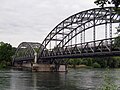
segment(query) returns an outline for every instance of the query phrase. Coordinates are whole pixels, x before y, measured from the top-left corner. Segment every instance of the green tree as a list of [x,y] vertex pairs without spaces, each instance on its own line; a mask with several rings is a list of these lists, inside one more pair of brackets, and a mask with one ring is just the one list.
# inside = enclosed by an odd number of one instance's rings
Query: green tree
[[95,68],[100,68],[101,67],[99,63],[95,62],[95,64],[94,62],[92,66]]
[[114,45],[117,49],[118,48],[120,47],[120,36],[119,36],[115,38]]
[[7,65],[10,65],[12,61],[12,57],[14,53],[14,52],[11,45],[7,43],[3,43],[3,41],[1,45],[0,43],[0,64],[1,62],[3,66],[3,64]]

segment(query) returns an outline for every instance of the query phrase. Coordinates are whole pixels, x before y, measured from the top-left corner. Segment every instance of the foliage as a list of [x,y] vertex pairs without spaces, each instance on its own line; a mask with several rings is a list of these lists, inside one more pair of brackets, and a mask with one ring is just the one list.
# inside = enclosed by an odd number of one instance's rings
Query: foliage
[[5,60],[4,62],[3,60],[0,64],[0,69],[8,67],[7,66]]
[[81,64],[81,61],[78,59],[71,59],[70,58],[69,63],[71,66],[72,64],[75,69],[77,67],[75,66]]
[[35,50],[38,54],[39,51],[39,48],[35,48]]
[[69,65],[73,65],[73,66],[75,69],[76,65],[81,65],[81,64],[89,66],[96,68],[119,68],[120,66],[120,57],[118,57],[114,56],[116,57],[101,57],[97,58],[99,57],[95,58],[81,58],[73,59],[69,59],[68,62]]
[[6,66],[11,64],[12,60],[12,57],[15,51],[15,48],[14,50],[10,44],[1,42],[0,45],[0,67],[6,67]]
[[116,8],[119,7],[120,3],[120,0],[96,0],[94,3],[97,5],[101,6],[99,7],[104,7],[104,5],[110,4],[114,4],[114,5]]
[[119,36],[115,38],[114,45],[117,49],[118,48],[120,47],[120,36]]
[[93,62],[93,67],[96,68],[100,68],[101,67],[99,63],[95,62],[94,64]]

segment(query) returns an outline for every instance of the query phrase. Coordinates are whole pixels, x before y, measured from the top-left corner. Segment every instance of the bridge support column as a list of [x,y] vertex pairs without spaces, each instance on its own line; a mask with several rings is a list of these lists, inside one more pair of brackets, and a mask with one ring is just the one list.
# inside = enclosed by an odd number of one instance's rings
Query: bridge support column
[[32,71],[43,72],[66,72],[67,70],[67,69],[66,65],[61,65],[47,64],[33,64],[32,69]]
[[35,52],[34,54],[35,58],[34,59],[34,63],[37,63],[37,53]]
[[62,71],[67,71],[67,66],[66,65],[62,65],[56,64],[55,66],[55,70],[53,70],[57,72]]

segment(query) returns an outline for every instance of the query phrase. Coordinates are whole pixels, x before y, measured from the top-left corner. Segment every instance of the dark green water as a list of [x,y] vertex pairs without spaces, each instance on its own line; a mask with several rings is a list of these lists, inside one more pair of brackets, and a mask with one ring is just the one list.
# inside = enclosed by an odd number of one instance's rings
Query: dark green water
[[[11,69],[9,70],[1,70],[0,73],[0,90],[96,90],[102,85],[104,81],[103,82],[103,77],[106,71],[105,69],[69,69],[69,71],[67,73],[63,72],[56,73],[50,72],[33,72],[35,73],[28,71],[20,71]],[[108,74],[116,85],[120,85],[120,69],[110,69],[109,74]]]

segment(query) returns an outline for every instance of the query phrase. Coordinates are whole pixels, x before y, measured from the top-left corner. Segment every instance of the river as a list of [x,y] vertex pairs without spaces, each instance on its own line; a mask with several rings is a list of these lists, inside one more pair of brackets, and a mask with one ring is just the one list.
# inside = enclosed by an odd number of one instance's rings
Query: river
[[120,84],[120,69],[111,69],[108,71],[105,69],[87,69],[81,68],[83,69],[69,69],[67,73],[63,72],[37,72],[23,71],[10,69],[6,70],[0,70],[0,90],[96,90],[102,86],[104,81],[104,78],[106,71],[110,73],[109,74],[107,73],[112,80],[113,80],[113,84],[117,85],[118,87]]

